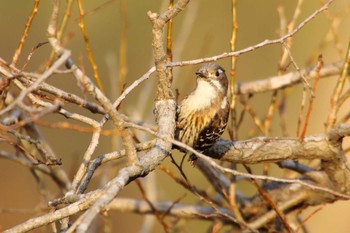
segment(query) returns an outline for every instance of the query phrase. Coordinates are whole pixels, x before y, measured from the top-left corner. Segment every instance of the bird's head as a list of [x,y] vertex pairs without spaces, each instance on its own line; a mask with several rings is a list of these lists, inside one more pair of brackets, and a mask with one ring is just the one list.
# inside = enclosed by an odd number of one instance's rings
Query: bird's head
[[197,78],[197,82],[199,82],[203,81],[208,82],[212,85],[217,88],[225,95],[227,94],[228,84],[228,80],[226,76],[225,71],[222,67],[216,64],[212,63],[208,63],[200,67],[196,72]]

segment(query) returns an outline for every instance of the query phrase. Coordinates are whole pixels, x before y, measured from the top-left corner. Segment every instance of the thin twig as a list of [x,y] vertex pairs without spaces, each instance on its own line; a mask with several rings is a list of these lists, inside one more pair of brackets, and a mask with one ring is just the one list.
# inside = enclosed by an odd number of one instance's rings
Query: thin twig
[[[293,231],[291,227],[288,223],[287,219],[284,213],[279,209],[277,205],[269,196],[266,191],[264,191],[254,178],[250,180],[257,189],[259,194],[266,203],[274,210],[281,220],[283,224],[288,231],[288,232],[292,233]],[[249,174],[252,174],[252,172],[250,168],[246,165],[244,165]]]
[[151,209],[153,213],[162,226],[164,231],[164,232],[168,233],[169,231],[169,225],[164,222],[164,220],[156,208],[153,204],[148,198],[146,192],[143,187],[140,181],[137,179],[135,182],[141,193],[143,198],[149,206]]
[[124,100],[128,94],[132,91],[140,84],[144,81],[148,79],[152,73],[156,70],[155,67],[153,67],[148,71],[141,77],[135,81],[123,91],[123,92],[114,103],[113,106],[115,107],[119,106],[123,99]]
[[264,121],[264,130],[263,132],[265,136],[269,136],[271,128],[270,130],[270,127],[272,122],[273,116],[274,113],[277,106],[276,101],[277,103],[277,96],[278,92],[276,91],[275,90],[272,94],[270,104],[267,111]]
[[[57,31],[57,39],[61,44],[62,42],[62,37],[68,23],[68,21],[71,15],[71,12],[74,0],[69,0],[65,1],[67,2],[66,6],[65,13],[62,20],[59,28]],[[52,49],[47,64],[47,66],[51,66],[54,60],[55,56],[55,51],[56,50]]]
[[26,23],[24,31],[18,46],[13,57],[11,64],[15,66],[16,66],[17,63],[20,55],[22,51],[24,44],[27,38],[28,34],[29,31],[33,21],[38,11],[40,0],[35,0],[34,3],[34,5],[31,14],[28,19]]
[[[172,37],[173,21],[174,20],[170,19],[167,24],[167,38],[166,55],[166,61],[167,63],[172,62],[173,57],[172,50]],[[171,83],[173,78],[172,68],[173,67],[168,67],[167,70],[167,75],[170,80]],[[169,0],[168,9],[169,10],[173,7],[174,3],[174,0]]]
[[99,142],[100,134],[101,130],[100,125],[98,122],[94,122],[94,127],[95,131],[93,132],[91,140],[87,149],[84,154],[83,158],[82,159],[83,162],[80,164],[79,168],[75,174],[74,178],[72,182],[72,187],[70,191],[71,194],[72,192],[76,193],[79,185],[82,179],[87,172],[89,163],[91,160],[93,153],[94,153]]
[[[235,91],[236,91],[236,65],[237,57],[232,55],[231,59],[230,86],[230,123],[229,132],[231,140],[235,140],[238,138],[237,119],[237,95]],[[236,0],[232,0],[232,33],[230,42],[231,52],[235,51],[236,49],[236,42],[238,25],[237,20],[237,13],[236,9],[237,7]]]
[[320,207],[315,210],[308,216],[304,219],[303,220],[298,226],[295,232],[298,233],[302,228],[304,224],[305,226],[305,223],[309,220],[314,216],[315,216],[316,213],[323,209],[323,207]]
[[[313,103],[315,96],[311,96],[311,97],[308,108],[307,114],[305,120],[303,129],[301,134],[299,138],[300,141],[302,141],[306,134],[307,129],[310,117],[312,111]],[[320,71],[322,68],[324,64],[323,59],[322,61],[322,57],[320,54],[318,61],[316,69],[316,74],[318,74],[316,77],[314,84],[312,89],[313,93],[316,93],[316,90],[319,79],[319,75]]]
[[19,103],[31,92],[38,88],[39,85],[52,75],[53,72],[59,67],[66,62],[66,60],[70,57],[71,53],[69,51],[65,51],[52,66],[41,75],[31,86],[22,91],[14,101],[5,108],[0,111],[0,115],[4,114],[12,109]]
[[331,110],[328,116],[327,122],[326,125],[326,130],[329,131],[334,125],[336,121],[337,114],[339,110],[339,107],[338,102],[342,93],[342,92],[347,76],[349,76],[350,58],[350,40],[349,40],[347,53],[346,54],[345,60],[341,74],[338,79],[337,83],[333,92],[331,100]]
[[290,50],[289,46],[283,41],[282,44],[287,52],[288,56],[289,54],[289,58],[290,58],[292,63],[299,74],[304,83],[304,85],[306,85],[311,92],[312,97],[315,94],[312,92],[312,88],[311,86],[307,80],[307,79],[301,71],[301,70],[294,59]]
[[[25,69],[27,66],[31,58],[37,49],[42,46],[48,43],[49,42],[43,42],[39,43],[34,47],[32,49],[29,55],[28,55],[26,60],[24,64],[21,69],[22,71],[25,70]],[[13,66],[15,66],[14,64]]]
[[[277,214],[275,211],[276,210],[270,210],[270,211],[266,213],[257,219],[256,219],[252,222],[248,223],[249,226],[253,229],[258,229],[263,226],[267,223],[276,218]],[[282,204],[278,205],[277,208],[282,211],[285,211],[292,207],[297,205],[301,203],[306,199],[308,194],[305,192],[301,192],[291,199],[287,201]]]
[[263,124],[253,109],[250,103],[247,100],[246,101],[242,95],[240,99],[239,97],[240,104],[241,103],[244,108],[244,111],[248,112],[252,118],[254,122],[256,127],[263,133],[265,132],[265,128],[264,128]]
[[81,0],[78,0],[78,3],[80,15],[80,19],[79,26],[82,32],[86,48],[88,56],[89,61],[93,71],[95,80],[98,86],[102,92],[104,92],[104,88],[101,81],[98,71],[98,68],[95,62],[90,45],[86,29],[85,25],[84,16],[84,11]]
[[[126,79],[128,72],[127,56],[128,36],[128,24],[127,5],[127,1],[125,0],[121,0],[120,3],[121,30],[119,46],[119,68],[118,83],[118,87],[117,89],[120,95],[124,91],[126,84]],[[116,109],[120,110],[121,105],[118,105]]]
[[303,88],[302,96],[300,105],[300,109],[297,122],[296,135],[298,138],[299,136],[299,141],[301,139],[300,134],[302,122],[302,117],[304,112],[306,101],[307,96],[306,95],[306,85],[304,85]]
[[[301,12],[301,8],[304,0],[298,0],[294,13],[291,20],[286,26],[287,32],[285,33],[289,33],[294,30],[296,22]],[[280,71],[284,70],[287,63],[287,58],[289,57],[289,53],[288,51],[284,49],[283,52],[279,65],[279,69]],[[292,37],[289,37],[285,42],[288,47],[291,47],[292,45]],[[284,22],[283,24],[284,19],[282,17],[281,19],[282,23],[281,24],[281,28],[283,28],[281,31],[282,34],[284,30]],[[280,14],[280,16],[284,16],[284,14]]]

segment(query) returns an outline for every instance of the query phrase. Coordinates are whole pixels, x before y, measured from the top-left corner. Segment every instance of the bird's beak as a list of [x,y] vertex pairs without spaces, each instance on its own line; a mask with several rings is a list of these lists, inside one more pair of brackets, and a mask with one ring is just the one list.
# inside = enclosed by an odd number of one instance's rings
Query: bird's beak
[[205,76],[205,74],[203,72],[197,71],[196,74],[199,78],[200,77],[204,78]]

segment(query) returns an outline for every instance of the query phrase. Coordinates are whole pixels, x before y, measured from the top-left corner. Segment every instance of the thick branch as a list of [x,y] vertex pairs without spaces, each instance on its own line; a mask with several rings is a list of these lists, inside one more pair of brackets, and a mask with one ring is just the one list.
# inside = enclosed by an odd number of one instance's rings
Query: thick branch
[[350,169],[342,147],[342,139],[346,136],[350,136],[350,125],[343,124],[333,129],[326,135],[313,136],[305,137],[301,143],[298,138],[283,138],[261,137],[251,139],[243,141],[236,141],[220,140],[211,148],[206,153],[208,156],[225,161],[248,164],[254,164],[266,162],[276,162],[288,160],[298,160],[303,159],[307,160],[320,159],[322,168],[332,182],[331,188],[343,193],[350,194],[350,185],[348,181],[350,178]]
[[330,144],[326,135],[322,135],[318,136],[314,136],[306,137],[301,143],[298,138],[284,138],[262,137],[253,138],[248,140],[238,141],[220,140],[209,150],[206,153],[208,156],[225,161],[233,162],[237,163],[254,164],[266,162],[276,162],[290,159],[291,160],[305,159],[309,160],[316,159],[331,160],[335,155],[339,153],[339,148],[335,148]]

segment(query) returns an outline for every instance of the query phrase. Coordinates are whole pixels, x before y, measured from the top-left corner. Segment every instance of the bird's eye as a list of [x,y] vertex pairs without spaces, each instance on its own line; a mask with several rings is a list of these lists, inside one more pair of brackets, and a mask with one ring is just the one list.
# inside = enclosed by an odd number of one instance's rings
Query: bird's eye
[[220,69],[218,69],[215,73],[216,76],[218,77],[223,71]]

